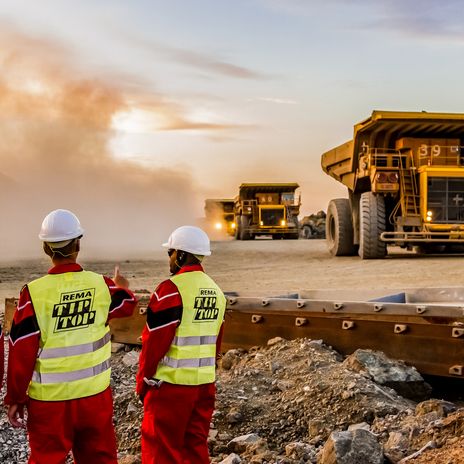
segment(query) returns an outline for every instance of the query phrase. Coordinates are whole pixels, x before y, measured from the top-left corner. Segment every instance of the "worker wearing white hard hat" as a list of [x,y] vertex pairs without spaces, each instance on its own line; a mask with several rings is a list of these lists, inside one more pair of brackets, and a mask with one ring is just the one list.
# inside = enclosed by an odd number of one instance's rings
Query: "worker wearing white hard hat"
[[46,275],[25,285],[22,290],[10,333],[10,347],[5,404],[9,405],[8,418],[14,427],[26,427],[24,420],[24,407],[28,410],[27,428],[31,453],[29,463],[64,463],[71,449],[76,464],[96,462],[103,464],[117,464],[116,440],[112,421],[113,407],[110,386],[110,366],[111,344],[108,323],[111,318],[130,316],[138,302],[128,287],[128,281],[116,270],[113,279],[83,269],[77,262],[81,238],[84,232],[77,216],[68,210],[60,209],[51,212],[43,220],[39,236],[45,252],[51,259],[53,266]]
[[193,226],[182,226],[173,231],[167,242],[162,245],[168,252],[171,278],[160,283],[152,295],[147,310],[147,323],[142,335],[142,349],[137,377],[137,392],[144,404],[144,415],[142,425],[142,463],[170,464],[180,462],[209,463],[207,440],[215,399],[215,366],[220,347],[226,300],[218,285],[205,273],[201,263],[204,257],[211,255],[210,241],[205,231]]
[[81,226],[80,222],[76,215],[70,211],[62,209],[57,209],[48,214],[44,219],[39,234],[39,238],[43,243],[44,250],[50,257],[57,254],[63,257],[67,257],[79,250],[79,244],[78,240],[83,236],[84,231]]

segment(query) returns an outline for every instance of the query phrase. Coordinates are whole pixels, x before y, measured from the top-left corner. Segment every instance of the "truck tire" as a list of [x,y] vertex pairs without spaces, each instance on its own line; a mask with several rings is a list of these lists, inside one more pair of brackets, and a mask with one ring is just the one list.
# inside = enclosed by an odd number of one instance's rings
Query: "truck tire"
[[240,215],[236,217],[236,227],[234,231],[234,238],[237,240],[241,240],[240,235],[241,237],[241,220],[242,216]]
[[380,240],[380,236],[386,229],[385,201],[383,196],[375,194],[371,192],[365,192],[361,194],[360,203],[360,237],[359,256],[363,259],[375,259],[384,258],[386,254],[386,243]]
[[333,256],[351,256],[356,254],[356,248],[353,242],[353,229],[350,200],[343,198],[341,199],[335,199],[330,201],[328,206],[326,222],[326,240],[329,251]]
[[248,217],[243,215],[241,216],[240,217],[240,240],[250,240],[251,236],[249,230],[248,231],[250,221]]

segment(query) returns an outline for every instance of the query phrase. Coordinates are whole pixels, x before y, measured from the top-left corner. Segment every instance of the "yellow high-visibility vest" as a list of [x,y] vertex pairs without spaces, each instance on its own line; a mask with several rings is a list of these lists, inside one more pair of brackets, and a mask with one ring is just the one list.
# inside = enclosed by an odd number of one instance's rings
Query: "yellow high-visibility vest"
[[109,329],[107,322],[111,299],[109,288],[101,275],[87,271],[50,274],[29,283],[28,287],[40,330],[40,347],[28,393],[30,398],[46,401],[59,401],[87,397],[104,391],[110,384],[110,366],[111,346]]
[[182,319],[176,330],[175,337],[170,348],[159,364],[154,378],[174,384],[185,385],[199,385],[215,382],[216,341],[223,321],[226,305],[226,298],[215,282],[203,272],[199,271],[181,273],[174,276],[170,279],[178,288],[182,301],[183,308]]

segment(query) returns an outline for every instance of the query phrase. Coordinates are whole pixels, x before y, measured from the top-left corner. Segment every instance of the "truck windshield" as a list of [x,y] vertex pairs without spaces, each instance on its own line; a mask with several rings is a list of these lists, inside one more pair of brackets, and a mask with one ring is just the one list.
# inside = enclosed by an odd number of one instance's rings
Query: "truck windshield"
[[439,223],[441,222],[446,223],[450,222],[459,223],[464,223],[464,178],[458,178],[434,177],[429,177],[428,182],[427,209],[432,212],[432,222]]
[[292,192],[288,193],[282,193],[282,204],[287,205],[293,205],[295,200],[295,194]]

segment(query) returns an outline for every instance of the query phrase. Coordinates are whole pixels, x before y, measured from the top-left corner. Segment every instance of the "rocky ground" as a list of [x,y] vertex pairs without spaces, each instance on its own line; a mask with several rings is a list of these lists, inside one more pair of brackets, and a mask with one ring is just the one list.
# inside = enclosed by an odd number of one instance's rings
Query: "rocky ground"
[[[395,363],[392,368],[371,370],[381,356],[371,357],[362,352],[346,359],[318,341],[302,340],[289,341],[274,340],[267,346],[253,349],[248,352],[233,351],[224,356],[218,372],[217,408],[210,433],[211,456],[214,463],[295,463],[310,462],[356,464],[375,462],[396,463],[464,463],[464,410],[440,399],[429,401],[430,390],[409,370]],[[323,240],[278,241],[256,240],[248,242],[218,242],[213,244],[213,255],[206,263],[206,269],[225,290],[255,295],[269,295],[311,289],[403,289],[407,275],[407,287],[462,286],[462,256],[421,256],[397,251],[385,260],[360,260],[355,257],[329,258]],[[134,392],[139,347],[115,347],[112,384],[115,396],[115,422],[120,445],[121,463],[139,462],[141,406]],[[133,260],[119,263],[134,289],[152,289],[156,283],[167,277],[166,256],[164,252],[150,261]],[[41,261],[0,266],[0,314],[4,297],[16,296],[24,283],[45,273],[49,263]],[[27,441],[24,433],[8,426],[5,413],[0,413],[0,463],[25,463],[27,459]],[[115,261],[89,262],[87,269],[111,275]]]
[[[277,338],[269,341],[268,346],[253,349],[248,352],[238,350],[228,351],[221,360],[218,375],[217,407],[211,427],[209,440],[212,462],[225,464],[242,463],[272,463],[293,464],[306,462],[323,464],[416,463],[464,463],[464,412],[454,404],[440,399],[429,399],[431,389],[414,369],[388,359],[381,353],[360,350],[346,359],[321,342],[304,339],[289,341]],[[140,452],[139,431],[142,408],[134,394],[134,377],[137,366],[137,348],[126,353],[123,348],[114,358],[114,382],[116,427],[120,444],[121,462],[136,463]]]
[[[226,353],[221,360],[218,372],[217,406],[211,427],[209,441],[212,462],[226,464],[268,463],[295,464],[299,463],[340,464],[401,463],[464,463],[464,410],[451,402],[429,398],[431,390],[415,369],[387,358],[381,353],[361,349],[346,359],[320,341],[304,339],[289,341],[277,338],[269,341],[267,347],[257,347],[249,351],[233,350]],[[142,407],[134,392],[139,348],[114,344],[112,384],[115,402],[115,422],[119,443],[120,463],[135,464],[140,463],[140,426]],[[6,415],[0,415],[0,463],[25,463],[27,458],[27,444],[25,433],[7,426]]]

